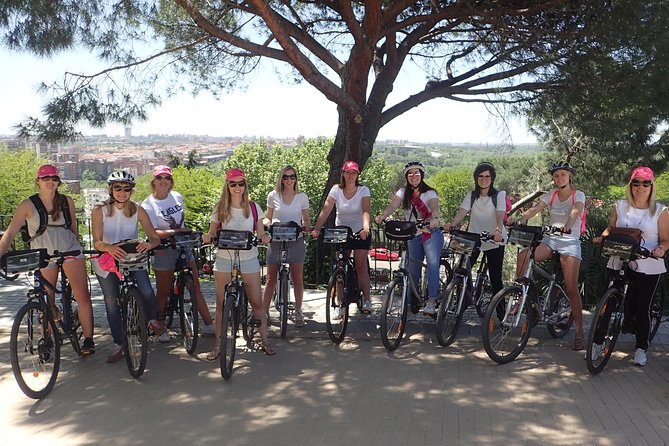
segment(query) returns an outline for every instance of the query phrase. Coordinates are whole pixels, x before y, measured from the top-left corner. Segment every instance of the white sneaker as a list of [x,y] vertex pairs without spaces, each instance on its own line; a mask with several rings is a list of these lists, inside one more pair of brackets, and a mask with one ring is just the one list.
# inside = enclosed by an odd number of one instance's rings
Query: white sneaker
[[343,318],[345,314],[345,310],[341,307],[335,307],[333,312],[332,315],[335,321]]
[[161,335],[158,337],[158,341],[161,343],[166,343],[170,342],[169,330],[166,328],[165,328]]
[[[604,348],[604,344],[600,344],[594,343],[592,344],[591,357],[591,361],[595,361],[600,358],[603,352]],[[587,348],[586,351],[583,358],[587,360]]]
[[294,323],[296,327],[302,327],[304,324],[304,318],[303,314],[301,310],[296,309],[294,313]]
[[213,323],[208,325],[204,324],[200,330],[200,334],[205,335],[215,335],[215,327]]
[[435,307],[436,302],[435,299],[428,299],[427,303],[423,309],[423,313],[424,315],[433,316],[436,314],[436,305]]
[[370,300],[368,300],[364,302],[362,306],[362,313],[365,314],[371,314],[372,312],[372,305]]
[[647,362],[647,355],[645,350],[638,348],[637,348],[634,355],[634,364],[640,366],[645,366]]

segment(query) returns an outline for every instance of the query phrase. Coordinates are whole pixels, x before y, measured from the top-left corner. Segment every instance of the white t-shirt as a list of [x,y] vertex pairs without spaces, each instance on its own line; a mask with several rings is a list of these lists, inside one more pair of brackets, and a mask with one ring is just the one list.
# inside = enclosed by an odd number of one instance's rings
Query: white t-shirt
[[172,190],[164,200],[158,200],[152,194],[142,202],[142,206],[146,211],[154,228],[160,230],[165,230],[183,228],[185,219],[185,211],[184,200],[181,194]]
[[[546,204],[550,212],[549,225],[557,227],[563,227],[570,215],[573,207],[577,203],[582,203],[585,207],[585,196],[584,192],[577,190],[574,195],[570,194],[565,201],[560,201],[559,195],[556,194],[551,207],[551,200],[557,189],[552,189],[541,197],[541,201]],[[567,238],[579,239],[581,234],[580,230],[581,226],[581,212],[571,226],[571,234],[563,234],[562,237]]]
[[[506,191],[498,191],[497,198],[496,209],[493,205],[493,201],[491,196],[479,196],[474,202],[471,207],[471,197],[473,192],[469,192],[464,198],[460,207],[468,211],[470,216],[470,221],[468,231],[479,234],[485,231],[494,236],[497,226],[497,212],[501,211],[506,212]],[[503,242],[497,243],[485,242],[481,244],[481,250],[485,251],[496,248],[505,243]],[[507,241],[507,232],[506,228],[503,224],[501,228],[502,234],[502,240]]]
[[[301,191],[297,193],[290,204],[285,203],[282,198],[282,195],[276,191],[272,191],[268,194],[267,201],[267,209],[273,209],[272,218],[272,223],[286,223],[292,221],[302,226],[302,211],[309,208],[309,200],[307,195]],[[304,222],[307,224],[310,222]]]
[[[428,210],[430,210],[429,202],[434,199],[438,199],[437,191],[433,190],[429,190],[422,193],[419,197],[425,205]],[[412,211],[412,206],[410,206],[408,210],[403,208],[405,219],[411,221],[416,221],[416,214],[418,214],[417,210],[415,215]],[[401,188],[395,194],[401,201],[403,203],[405,188]],[[420,218],[420,215],[417,216]]]
[[363,229],[363,221],[362,198],[371,196],[368,187],[362,185],[358,186],[355,194],[351,199],[347,199],[338,185],[334,185],[327,196],[333,197],[335,201],[337,209],[335,221],[335,225],[340,226],[349,226],[354,234]]
[[[255,232],[253,213],[250,211],[248,217],[245,217],[241,208],[231,208],[231,214],[229,220],[222,225],[221,228],[242,231],[248,231]],[[247,260],[258,257],[258,249],[254,246],[251,250],[245,251],[239,251],[239,255],[240,261]],[[217,249],[217,257],[230,261],[234,260],[234,250],[225,250]],[[251,202],[250,205],[255,205],[258,212],[258,221],[262,220],[264,213],[261,207],[254,202]],[[211,222],[217,224],[219,223],[216,210],[216,208],[211,217]]]

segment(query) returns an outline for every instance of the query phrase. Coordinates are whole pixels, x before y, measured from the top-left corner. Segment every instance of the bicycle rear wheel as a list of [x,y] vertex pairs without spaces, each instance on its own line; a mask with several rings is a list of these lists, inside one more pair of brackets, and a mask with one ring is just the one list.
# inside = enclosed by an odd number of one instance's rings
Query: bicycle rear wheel
[[179,300],[180,318],[180,323],[183,340],[183,344],[188,354],[193,355],[196,351],[199,335],[199,318],[195,293],[194,279],[190,273],[184,273],[181,277]]
[[437,318],[436,334],[438,342],[442,346],[446,346],[450,345],[455,341],[457,334],[466,306],[466,292],[461,278],[455,278],[447,287],[445,291],[442,295],[441,304],[440,302]]
[[232,295],[228,295],[225,301],[222,322],[222,326],[220,344],[220,367],[222,377],[227,380],[232,376],[236,349],[237,323],[235,316],[235,300],[236,296]]
[[241,306],[241,321],[243,336],[248,345],[252,341],[257,323],[253,316],[253,309],[251,303],[245,295],[245,291],[242,289],[240,289],[241,296],[240,300]]
[[621,327],[623,315],[623,305],[624,297],[621,291],[616,288],[610,288],[605,292],[595,310],[588,336],[588,340],[586,352],[586,361],[587,367],[591,374],[595,375],[600,373],[604,368],[608,362],[615,346]]
[[515,360],[525,347],[530,337],[534,317],[529,307],[529,298],[527,298],[521,308],[522,297],[522,286],[512,285],[502,290],[492,299],[482,323],[482,339],[484,348],[491,359],[500,364],[504,364]]
[[165,323],[167,328],[171,328],[174,320],[174,315],[180,311],[179,306],[179,295],[181,291],[177,288],[178,284],[175,278],[173,276],[171,283],[166,305],[165,314]]
[[280,328],[280,334],[282,338],[285,338],[287,332],[288,318],[288,297],[289,289],[288,270],[282,269],[279,275],[279,291],[276,297],[278,300],[278,304]]
[[550,335],[555,338],[562,338],[568,333],[570,328],[573,323],[573,318],[568,297],[564,291],[559,286],[554,286],[549,297],[548,307],[551,312],[547,321],[546,328]]
[[15,318],[10,336],[10,360],[14,376],[23,393],[30,398],[39,399],[43,398],[50,393],[54,386],[58,375],[60,362],[60,342],[57,328],[50,311],[44,312],[39,302],[29,302],[20,308]]
[[[329,280],[326,297],[326,326],[330,338],[335,344],[339,344],[344,338],[348,321],[348,307],[346,297],[344,293],[345,280],[343,268],[337,268],[332,273]],[[342,302],[337,296],[339,287]]]
[[477,313],[480,317],[484,317],[491,300],[493,296],[493,290],[487,273],[482,276],[477,285],[474,296],[475,308]]
[[651,322],[651,328],[649,338],[649,343],[651,343],[656,335],[659,329],[660,323],[661,325],[663,315],[662,300],[662,295],[656,295],[653,302],[651,306],[650,314]]
[[148,349],[148,334],[147,323],[142,302],[141,297],[136,289],[130,289],[125,292],[124,299],[121,299],[125,306],[123,310],[124,339],[124,343],[123,347],[126,364],[130,373],[134,378],[138,378],[143,374],[146,364]]
[[386,290],[383,304],[381,309],[380,322],[380,337],[385,348],[389,351],[394,351],[400,344],[405,331],[408,311],[405,298],[405,291],[402,278],[397,277],[388,285]]
[[69,332],[68,336],[74,351],[79,357],[81,354],[81,341],[83,337],[83,329],[79,320],[77,303],[72,293],[71,287],[68,281],[66,294],[69,300],[69,312],[68,316]]

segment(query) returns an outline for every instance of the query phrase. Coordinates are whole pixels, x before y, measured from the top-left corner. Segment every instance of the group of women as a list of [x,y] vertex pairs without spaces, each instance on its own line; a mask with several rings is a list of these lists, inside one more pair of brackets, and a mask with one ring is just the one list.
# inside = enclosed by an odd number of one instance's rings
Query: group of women
[[[444,241],[442,230],[459,226],[469,213],[469,232],[494,234],[493,241],[482,243],[481,250],[487,259],[494,294],[503,288],[502,272],[506,234],[506,192],[495,189],[496,169],[490,162],[480,163],[473,172],[474,189],[465,196],[453,220],[441,224],[438,193],[425,182],[425,167],[418,161],[407,163],[404,169],[405,185],[394,194],[389,206],[374,219],[379,224],[401,207],[404,220],[422,221],[426,224],[408,244],[409,268],[417,283],[420,279],[420,265],[424,258],[427,266],[428,300],[422,312],[434,315],[439,291],[439,263]],[[209,230],[202,235],[204,243],[210,243],[220,229],[252,230],[267,247],[268,270],[265,291],[261,293],[260,265],[257,248],[239,253],[240,268],[247,295],[260,326],[261,350],[270,355],[276,354],[268,339],[269,309],[275,287],[283,243],[270,241],[264,225],[293,222],[302,227],[309,226],[309,199],[298,187],[298,173],[293,166],[281,169],[275,188],[267,197],[266,210],[249,199],[246,175],[241,169],[233,168],[226,172],[225,185],[211,215]],[[149,240],[138,244],[137,252],[145,252],[158,246],[161,240],[186,232],[184,198],[174,190],[174,180],[170,167],[162,165],[154,168],[151,182],[152,194],[139,205],[130,199],[136,183],[134,177],[125,171],[114,172],[108,177],[109,199],[92,212],[92,233],[94,248],[118,261],[127,254],[117,242],[138,237],[139,222]],[[549,259],[556,250],[559,254],[576,329],[573,350],[584,349],[582,305],[578,282],[581,253],[580,239],[586,196],[572,185],[573,169],[569,163],[557,162],[549,169],[554,185],[537,203],[522,214],[518,223],[523,223],[548,208],[550,225],[565,229],[560,234],[545,236],[535,254],[538,261]],[[370,190],[359,182],[360,168],[355,161],[347,161],[343,166],[339,184],[332,186],[312,231],[312,236],[318,237],[332,210],[336,208],[335,225],[349,226],[357,236],[346,245],[353,252],[360,289],[363,293],[362,314],[371,313],[368,254],[371,243]],[[647,167],[638,167],[632,173],[627,186],[627,199],[618,201],[612,211],[604,237],[615,227],[639,228],[643,232],[642,244],[656,257],[663,257],[669,247],[669,214],[666,207],[655,201],[654,173]],[[56,166],[44,165],[38,171],[36,182],[39,198],[44,204],[49,215],[47,230],[31,240],[31,248],[46,248],[48,252],[80,249],[73,202],[58,192],[60,178]],[[635,365],[646,365],[652,296],[665,269],[663,263],[651,258],[637,261],[639,266],[633,274],[625,329],[636,336]],[[155,251],[152,263],[156,276],[155,295],[146,271],[134,272],[151,330],[163,343],[170,340],[165,324],[165,310],[172,276],[179,253],[174,248]],[[214,332],[219,339],[225,286],[230,282],[234,256],[232,251],[218,249],[215,262],[216,304],[215,322],[201,293],[193,254],[186,260],[196,279],[196,296],[205,331]],[[64,262],[64,271],[71,282],[85,338],[81,354],[94,354],[92,307],[86,284],[85,259],[82,255]],[[119,278],[98,260],[92,264],[103,292],[114,348],[106,361],[115,362],[122,358],[122,333],[118,306]],[[295,326],[303,325],[303,265],[306,254],[302,237],[285,245],[295,292]],[[37,233],[37,209],[28,198],[20,204],[0,244],[0,255],[4,255],[21,226],[27,221],[30,235]],[[57,271],[52,264],[42,271],[46,279],[55,284]],[[518,255],[517,274],[522,272],[530,250],[524,250]],[[62,213],[64,199],[68,201],[72,224],[67,228]],[[214,361],[221,354],[216,342],[207,358]]]

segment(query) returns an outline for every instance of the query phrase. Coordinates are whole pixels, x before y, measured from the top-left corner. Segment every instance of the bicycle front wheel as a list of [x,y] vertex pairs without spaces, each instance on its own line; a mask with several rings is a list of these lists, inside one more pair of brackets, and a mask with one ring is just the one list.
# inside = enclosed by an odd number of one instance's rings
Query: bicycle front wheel
[[651,306],[650,314],[650,318],[651,326],[649,338],[649,344],[652,342],[658,331],[661,323],[663,315],[662,302],[661,298],[655,297],[655,298]]
[[15,318],[10,336],[10,360],[13,373],[18,384],[25,395],[31,398],[40,399],[48,395],[54,387],[59,370],[60,360],[60,345],[57,328],[52,316],[48,311],[43,311],[41,305],[36,302],[29,302],[20,308]]
[[493,291],[488,275],[484,274],[480,279],[475,290],[474,300],[475,304],[475,308],[477,313],[479,317],[484,317],[493,296]]
[[326,326],[330,338],[335,344],[339,344],[344,338],[348,321],[348,306],[344,295],[345,276],[342,268],[337,268],[332,273],[329,280],[326,297]]
[[447,287],[442,297],[438,312],[437,319],[436,333],[438,342],[442,346],[449,346],[455,341],[457,334],[466,306],[466,291],[463,285],[461,278],[455,278]]
[[482,323],[482,340],[484,348],[491,359],[500,364],[504,364],[515,360],[525,347],[529,339],[533,322],[533,314],[529,307],[529,299],[525,299],[523,304],[523,294],[521,286],[513,285],[502,290],[492,299]]
[[225,302],[222,321],[222,326],[220,344],[220,367],[222,377],[227,380],[232,376],[236,349],[237,323],[235,316],[235,296],[228,295]]
[[173,276],[171,283],[166,305],[165,314],[165,324],[167,328],[171,328],[174,320],[174,315],[179,312],[179,295],[181,290],[177,289],[175,290],[177,283],[175,278]]
[[79,356],[81,355],[81,341],[83,337],[83,329],[79,320],[77,303],[72,293],[71,287],[68,282],[66,295],[69,296],[69,313],[68,317],[69,331],[69,339],[75,353]]
[[243,336],[248,346],[253,339],[256,326],[257,322],[255,320],[253,316],[253,309],[251,304],[246,296],[243,288],[238,291],[241,293],[240,303],[241,301],[241,321]]
[[289,288],[288,271],[284,269],[280,272],[279,279],[279,292],[277,296],[278,304],[280,327],[280,334],[282,338],[285,338],[287,332],[288,318],[288,298]]
[[623,315],[623,305],[624,297],[621,291],[617,288],[610,288],[603,295],[595,311],[588,336],[588,340],[586,352],[586,361],[587,367],[591,374],[595,375],[600,373],[604,368],[608,362],[615,346],[621,327]]
[[385,348],[389,351],[394,351],[400,344],[405,331],[407,319],[407,309],[404,282],[402,278],[397,277],[388,285],[386,291],[380,317],[380,337]]
[[123,311],[124,315],[124,343],[123,347],[126,364],[132,377],[138,378],[143,374],[146,365],[148,349],[148,328],[141,297],[136,289],[129,289],[125,293],[124,303],[125,307]]
[[199,319],[195,289],[194,280],[190,273],[186,273],[181,278],[179,299],[180,319],[180,323],[183,340],[183,344],[188,354],[193,355],[196,351],[199,335]]
[[562,338],[568,333],[570,328],[573,323],[573,317],[568,297],[564,291],[558,286],[554,286],[549,297],[549,309],[551,313],[548,318],[546,328],[550,335],[555,338]]

